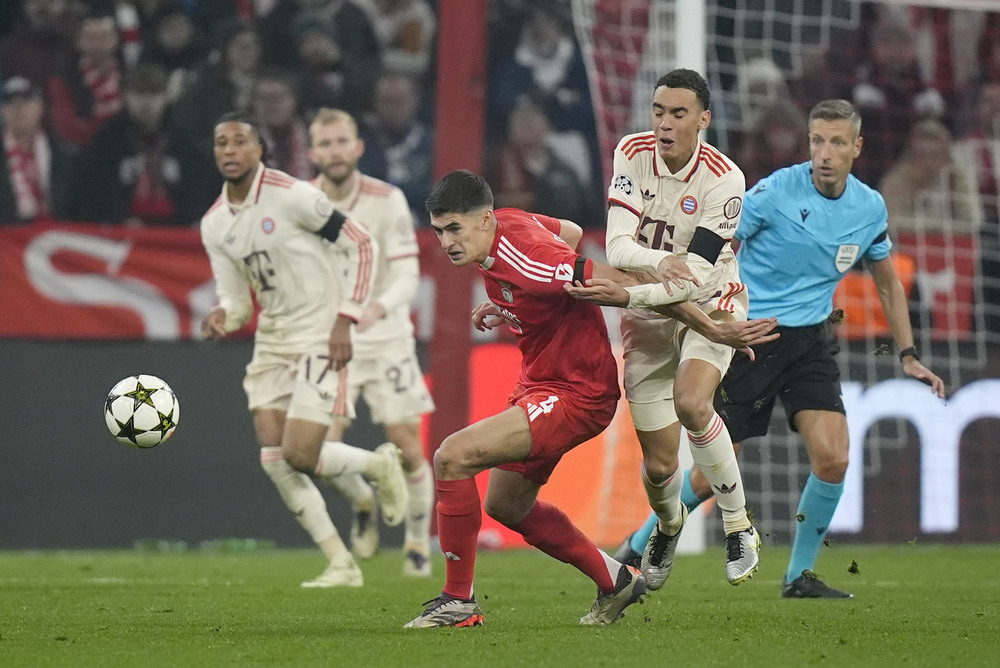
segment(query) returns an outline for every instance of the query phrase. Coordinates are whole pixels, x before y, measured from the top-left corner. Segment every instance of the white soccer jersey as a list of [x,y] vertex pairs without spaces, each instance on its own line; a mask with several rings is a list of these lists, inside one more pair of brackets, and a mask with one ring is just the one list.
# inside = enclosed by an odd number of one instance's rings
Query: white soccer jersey
[[[614,174],[608,194],[610,208],[606,238],[606,249],[610,263],[625,270],[644,271],[656,276],[656,266],[664,256],[671,253],[686,261],[691,270],[702,281],[702,287],[693,297],[705,310],[726,309],[726,300],[743,289],[730,241],[739,223],[745,187],[745,178],[741,170],[716,148],[702,141],[688,163],[675,174],[671,174],[658,152],[654,132],[648,131],[625,136],[614,152]],[[688,248],[698,227],[704,228],[725,241],[713,266],[698,255],[688,253]]]
[[310,184],[261,165],[258,169],[246,200],[237,206],[229,202],[225,185],[220,196],[200,221],[202,240],[210,259],[220,304],[226,311],[225,330],[232,331],[242,326],[252,315],[251,288],[260,307],[255,343],[259,350],[278,352],[295,352],[327,346],[331,329],[338,312],[357,321],[372,287],[376,245],[364,227],[349,219],[344,222],[333,246],[343,251],[341,265],[334,265],[329,242],[318,234],[334,213],[333,205],[322,192]]
[[396,342],[406,342],[413,337],[414,330],[411,318],[410,304],[416,293],[419,281],[418,245],[411,212],[404,194],[399,188],[380,180],[359,173],[351,192],[342,200],[332,202],[334,207],[366,227],[378,244],[376,280],[372,291],[372,300],[381,303],[387,314],[365,331],[355,331],[352,338],[357,356],[378,355],[386,345]]

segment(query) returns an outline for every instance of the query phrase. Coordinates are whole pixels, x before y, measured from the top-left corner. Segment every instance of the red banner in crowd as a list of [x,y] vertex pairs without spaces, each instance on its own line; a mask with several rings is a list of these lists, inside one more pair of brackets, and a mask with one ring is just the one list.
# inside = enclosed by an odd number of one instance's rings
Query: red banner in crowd
[[0,227],[0,336],[47,339],[138,339],[171,340],[193,338],[202,318],[215,302],[214,287],[208,259],[202,247],[198,230],[155,227],[113,227],[85,224],[37,224]]

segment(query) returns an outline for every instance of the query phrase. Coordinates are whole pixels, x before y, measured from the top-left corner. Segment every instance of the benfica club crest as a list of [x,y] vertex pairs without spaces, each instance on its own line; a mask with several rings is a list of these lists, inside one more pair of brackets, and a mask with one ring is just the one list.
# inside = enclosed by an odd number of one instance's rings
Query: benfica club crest
[[513,303],[513,294],[511,289],[512,285],[508,283],[504,282],[500,282],[501,289],[501,293],[504,299],[508,303]]

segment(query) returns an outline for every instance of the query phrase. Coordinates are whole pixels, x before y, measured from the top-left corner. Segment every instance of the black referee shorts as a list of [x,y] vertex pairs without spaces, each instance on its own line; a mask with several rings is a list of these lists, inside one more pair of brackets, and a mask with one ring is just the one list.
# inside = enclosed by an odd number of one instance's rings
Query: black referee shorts
[[803,327],[777,327],[780,337],[774,341],[754,348],[756,362],[737,352],[715,395],[715,408],[725,422],[734,442],[767,434],[776,398],[780,399],[786,411],[790,428],[796,432],[793,417],[799,410],[819,410],[846,413],[841,396],[840,372],[835,357],[839,349],[830,324],[824,323]]

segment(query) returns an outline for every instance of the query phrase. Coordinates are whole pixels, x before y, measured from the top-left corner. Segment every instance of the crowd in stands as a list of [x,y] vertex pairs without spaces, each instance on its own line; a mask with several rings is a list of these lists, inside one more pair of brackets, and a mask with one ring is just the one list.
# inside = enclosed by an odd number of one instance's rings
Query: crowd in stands
[[[319,107],[341,107],[358,117],[367,148],[360,169],[402,188],[419,223],[427,223],[422,204],[433,178],[436,0],[17,0],[0,9],[0,88],[4,150],[0,155],[0,224],[41,219],[192,225],[217,196],[220,185],[210,152],[212,124],[224,111],[251,110],[260,118],[269,149],[268,164],[303,179],[316,174],[308,158],[308,123]],[[981,277],[982,299],[993,306],[987,328],[1000,332],[1000,218],[997,185],[1000,181],[1000,12],[947,10],[863,2],[860,26],[831,41],[828,50],[803,50],[797,72],[758,55],[741,63],[714,113],[729,116],[726,135],[717,141],[743,167],[749,187],[776,168],[806,160],[805,116],[817,100],[834,97],[852,100],[862,114],[865,145],[854,174],[885,195],[899,249],[911,253],[932,234],[936,243],[972,249],[971,272]],[[589,81],[567,0],[497,0],[490,2],[484,172],[494,185],[498,203],[573,219],[587,228],[604,226],[604,180]],[[949,289],[915,281],[915,291]]]
[[211,154],[213,124],[224,112],[252,111],[260,120],[269,151],[266,164],[301,178],[312,178],[316,172],[309,159],[308,123],[320,107],[338,107],[355,115],[367,145],[365,172],[400,186],[422,220],[424,198],[431,184],[433,157],[433,57],[436,34],[435,0],[19,0],[4,3],[0,15],[0,102],[4,148],[0,158],[0,224],[58,220],[121,224],[195,225],[220,192],[221,182]]

